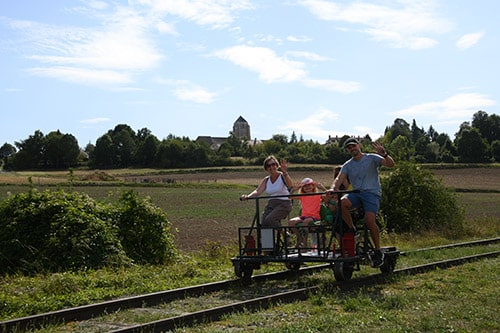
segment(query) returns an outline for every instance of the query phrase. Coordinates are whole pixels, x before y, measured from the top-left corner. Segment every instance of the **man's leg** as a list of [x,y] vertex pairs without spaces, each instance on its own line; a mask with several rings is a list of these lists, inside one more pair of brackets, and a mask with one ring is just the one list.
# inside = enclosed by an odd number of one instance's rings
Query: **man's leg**
[[352,208],[352,204],[347,197],[345,197],[341,199],[342,211],[342,217],[350,229],[355,229],[352,218],[350,211],[351,206]]
[[376,223],[376,214],[372,212],[365,212],[365,222],[368,228],[376,250],[380,249],[379,229]]

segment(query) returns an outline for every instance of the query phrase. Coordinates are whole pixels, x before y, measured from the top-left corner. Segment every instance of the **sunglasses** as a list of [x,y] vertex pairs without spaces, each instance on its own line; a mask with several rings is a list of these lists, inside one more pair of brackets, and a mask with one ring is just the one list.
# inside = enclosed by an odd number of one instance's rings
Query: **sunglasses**
[[270,163],[266,164],[266,168],[268,168],[272,166],[277,166],[277,164],[273,162],[274,163]]

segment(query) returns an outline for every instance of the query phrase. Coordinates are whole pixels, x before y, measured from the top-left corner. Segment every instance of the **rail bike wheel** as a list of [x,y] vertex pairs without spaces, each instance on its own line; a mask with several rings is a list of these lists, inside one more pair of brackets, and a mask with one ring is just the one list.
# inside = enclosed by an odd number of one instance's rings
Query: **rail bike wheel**
[[253,264],[247,264],[249,263],[240,265],[241,271],[241,280],[244,285],[247,285],[251,284],[253,272],[254,268],[253,269]]
[[233,262],[234,270],[235,275],[239,278],[242,278],[243,274],[242,269],[241,271],[241,266],[240,262]]
[[354,269],[354,264],[340,261],[338,261],[334,263],[333,268],[335,279],[338,281],[343,281],[350,280],[352,277]]
[[394,270],[396,265],[397,259],[397,257],[395,256],[390,256],[386,255],[384,258],[384,262],[383,263],[381,267],[380,265],[380,269],[382,273],[392,273]]
[[299,263],[286,262],[285,265],[287,269],[294,271],[299,271],[300,267],[301,264]]

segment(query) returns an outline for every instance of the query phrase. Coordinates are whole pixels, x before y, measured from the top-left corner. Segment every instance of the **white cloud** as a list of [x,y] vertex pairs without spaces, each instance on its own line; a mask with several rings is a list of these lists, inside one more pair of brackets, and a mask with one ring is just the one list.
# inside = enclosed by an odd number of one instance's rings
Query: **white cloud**
[[484,95],[475,93],[462,93],[451,96],[445,100],[433,102],[424,103],[417,105],[392,113],[394,115],[400,117],[406,117],[416,119],[433,119],[435,124],[454,123],[461,122],[465,119],[470,119],[474,113],[485,107],[491,106],[496,104],[496,102]]
[[298,137],[302,135],[309,138],[314,138],[324,140],[330,135],[332,134],[332,131],[328,129],[331,125],[332,122],[338,120],[339,114],[325,108],[322,108],[317,111],[309,115],[305,118],[295,121],[290,121],[281,126],[277,126],[281,130],[286,130],[293,131]]
[[[11,21],[11,27],[18,31],[22,32],[31,45],[30,55],[25,56],[47,67],[38,66],[27,71],[34,74],[55,78],[74,83],[95,84],[133,83],[135,75],[143,71],[154,69],[163,58],[146,32],[149,28],[149,23],[146,18],[129,9],[121,8],[116,8],[113,13],[96,15],[96,18],[102,19],[102,25],[94,29],[69,26],[56,26],[27,21]],[[99,2],[91,2],[94,9],[106,8]]]
[[438,42],[431,36],[447,32],[452,28],[452,24],[446,20],[437,16],[434,12],[434,1],[415,2],[409,1],[384,2],[385,5],[372,4],[365,2],[349,2],[342,4],[321,0],[305,0],[300,2],[321,20],[345,22],[355,27],[360,26],[358,30],[369,35],[375,40],[388,43],[393,47],[398,48],[421,49],[434,46]]
[[107,3],[103,1],[93,0],[86,0],[82,2],[88,3],[87,4],[88,6],[95,9],[99,9],[102,10],[107,8],[108,6],[108,4]]
[[[308,78],[308,73],[304,68],[305,64],[302,62],[290,60],[286,57],[280,57],[272,50],[268,48],[241,45],[224,49],[213,53],[214,56],[231,62],[244,68],[258,73],[261,80],[268,83],[285,82],[298,82],[309,88],[316,88],[331,91],[345,93],[351,93],[361,90],[361,85],[357,82],[349,82],[334,80]],[[305,58],[309,60],[320,61],[324,61],[329,59],[310,52],[296,52],[292,51],[287,53],[287,55]]]
[[179,87],[174,90],[174,95],[178,98],[182,100],[190,101],[202,104],[207,104],[211,103],[215,100],[216,94],[209,91],[201,87],[197,86],[190,86],[188,87]]
[[32,68],[26,71],[34,75],[49,77],[72,83],[77,83],[90,85],[111,84],[124,84],[133,82],[128,74],[109,70],[96,70],[74,67],[64,67],[46,67]]
[[309,37],[303,36],[289,36],[285,38],[287,39],[285,40],[292,42],[309,42],[313,40]]
[[303,58],[307,60],[316,61],[327,61],[331,60],[330,58],[322,56],[312,52],[302,51],[290,51],[285,54],[288,56],[290,56],[298,58]]
[[160,84],[168,85],[173,86],[173,93],[175,97],[181,100],[194,102],[201,104],[208,104],[213,103],[216,99],[218,95],[217,93],[211,92],[205,88],[186,80],[177,80],[157,78],[155,81]]
[[231,25],[234,21],[238,11],[253,9],[251,2],[246,0],[213,0],[209,1],[205,0],[136,0],[137,3],[151,7],[151,11],[159,15],[173,15],[194,22],[199,25],[206,25],[211,26],[215,29],[225,28]]
[[482,32],[476,32],[478,33],[473,33],[467,34],[463,36],[457,41],[456,45],[458,48],[463,50],[471,47],[478,43],[481,38],[483,37],[484,33]]
[[258,73],[260,79],[268,83],[279,82],[290,82],[303,79],[307,73],[303,68],[304,64],[300,62],[288,60],[287,58],[277,56],[274,51],[268,48],[241,45],[237,46],[231,47],[216,52],[212,55],[231,62],[244,68]]
[[357,82],[351,81],[326,80],[315,79],[304,79],[303,82],[305,86],[312,88],[318,88],[329,91],[338,92],[346,94],[353,93],[361,90],[361,84]]

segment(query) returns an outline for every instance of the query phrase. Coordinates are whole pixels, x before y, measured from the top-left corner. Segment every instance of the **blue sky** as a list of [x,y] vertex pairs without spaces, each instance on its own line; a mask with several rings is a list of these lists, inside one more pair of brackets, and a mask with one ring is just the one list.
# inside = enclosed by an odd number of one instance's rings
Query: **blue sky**
[[78,0],[0,0],[0,106],[2,118],[0,144],[24,140],[38,129],[45,134],[55,130],[74,135],[82,148],[119,124],[129,124],[135,131],[146,127],[161,140],[170,134],[196,139],[199,135],[228,136],[235,120],[241,115],[250,123],[252,138],[267,139],[274,134],[292,135],[324,143],[329,135],[369,135],[376,140],[397,117],[426,129],[431,125],[440,133],[446,133],[453,139],[461,123],[472,120],[472,115],[479,110],[499,115],[500,83],[500,1],[492,0],[379,0],[352,1],[296,0],[140,0],[118,1]]

